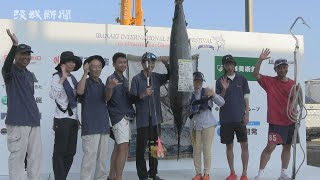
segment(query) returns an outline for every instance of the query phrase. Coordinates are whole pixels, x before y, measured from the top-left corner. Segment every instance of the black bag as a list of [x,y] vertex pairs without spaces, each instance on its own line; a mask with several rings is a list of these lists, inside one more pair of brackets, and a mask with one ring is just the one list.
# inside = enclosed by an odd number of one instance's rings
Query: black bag
[[110,127],[110,138],[114,140],[115,141],[114,133],[113,132],[112,127]]

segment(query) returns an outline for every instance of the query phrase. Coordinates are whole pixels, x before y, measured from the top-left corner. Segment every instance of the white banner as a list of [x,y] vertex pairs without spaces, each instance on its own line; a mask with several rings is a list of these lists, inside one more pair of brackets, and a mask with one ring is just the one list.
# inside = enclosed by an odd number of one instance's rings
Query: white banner
[[[28,69],[34,73],[37,80],[35,84],[35,95],[41,114],[41,126],[43,150],[42,159],[42,173],[52,173],[53,132],[52,127],[55,102],[48,96],[52,75],[55,71],[54,67],[59,63],[59,57],[62,52],[67,50],[72,51],[83,59],[94,54],[98,54],[104,57],[107,62],[100,78],[104,81],[114,70],[111,59],[114,53],[119,52],[140,56],[147,51],[152,52],[158,56],[169,56],[170,28],[152,27],[147,27],[149,46],[146,50],[144,46],[144,27],[113,25],[74,23],[18,21],[8,20],[0,20],[0,66],[2,67],[4,60],[12,45],[11,41],[4,30],[8,28],[17,35],[20,43],[30,44],[34,52]],[[215,86],[216,59],[226,54],[231,54],[235,57],[244,57],[257,58],[263,48],[267,47],[271,49],[271,55],[272,59],[282,58],[293,59],[293,52],[295,43],[291,35],[255,33],[189,29],[188,33],[191,40],[192,54],[199,54],[198,70],[204,73],[206,81],[205,86]],[[250,159],[249,168],[258,169],[260,154],[267,142],[268,125],[266,121],[267,108],[265,92],[256,81],[249,81],[250,93],[250,122],[248,127]],[[0,138],[1,147],[0,152],[0,175],[8,174],[7,159],[9,155],[6,145],[6,136],[4,120],[6,116],[6,94],[3,79],[0,77],[0,94],[1,98],[0,111],[1,115],[0,124],[1,133]],[[228,168],[225,152],[225,145],[220,144],[219,129],[218,125],[212,148],[213,154],[212,168]],[[192,159],[188,158],[179,161],[173,160],[159,160],[159,170],[166,169],[194,169]],[[82,157],[81,138],[79,138],[77,152],[70,172],[79,172]],[[279,160],[281,148],[277,148],[270,161],[268,167],[280,168]],[[275,76],[272,61],[262,63],[261,73]],[[235,143],[234,150],[235,168],[241,167],[241,156],[239,143]],[[303,36],[298,36],[300,44],[300,51],[298,55],[299,72],[302,72],[303,52]],[[302,144],[305,148],[305,127],[303,123],[300,134]],[[135,162],[127,162],[125,169],[135,171]],[[83,70],[81,69],[73,74],[80,80]],[[289,65],[288,75],[293,78],[293,65]],[[218,119],[218,107],[213,107],[213,114]],[[302,153],[298,148],[297,156],[300,163],[302,157]],[[302,82],[303,73],[299,73],[298,81]],[[110,156],[113,146],[110,140],[109,151]],[[142,70],[142,66],[136,65],[136,71]],[[128,77],[132,78],[133,74]]]

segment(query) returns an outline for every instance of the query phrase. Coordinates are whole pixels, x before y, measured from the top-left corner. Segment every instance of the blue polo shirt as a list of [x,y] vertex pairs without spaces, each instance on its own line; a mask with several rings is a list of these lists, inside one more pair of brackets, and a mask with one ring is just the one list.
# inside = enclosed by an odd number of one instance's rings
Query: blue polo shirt
[[27,69],[22,70],[18,68],[15,64],[13,64],[15,53],[17,46],[12,46],[12,47],[5,61],[2,69],[2,73],[4,80],[6,89],[7,97],[7,114],[6,118],[5,123],[9,125],[20,126],[40,126],[40,113],[35,100],[34,95],[34,78],[31,72]]
[[[108,110],[110,118],[112,125],[114,125],[121,121],[124,117],[126,115],[134,114],[134,110],[132,104],[130,100],[129,91],[129,83],[127,78],[123,76],[121,77],[115,72],[110,76],[108,77],[107,82],[108,83],[109,78],[113,79],[113,78],[117,79],[119,83],[122,83],[113,88],[113,92],[111,97],[107,104],[108,104]],[[105,85],[108,86],[108,84]]]
[[90,77],[86,79],[85,91],[83,95],[81,96],[82,110],[81,114],[82,116],[82,128],[81,126],[82,132],[82,136],[86,135],[99,134],[109,134],[110,132],[110,128],[108,112],[107,107],[105,100],[105,86],[101,80],[100,78],[98,83],[92,79]]
[[[143,99],[137,98],[141,93],[145,92],[145,91],[147,87],[147,79],[143,72],[144,71],[140,71],[142,72],[132,78],[130,93],[130,95],[136,99],[135,103],[136,111],[136,124],[137,128],[144,127],[148,127],[149,125],[149,96],[144,97]],[[152,125],[156,125],[161,123],[162,121],[161,105],[160,98],[160,87],[166,83],[169,78],[169,74],[161,74],[153,72],[152,73],[150,80],[151,78],[151,84],[154,91],[153,96],[150,96],[151,102]]]
[[[236,73],[234,78],[232,81],[229,77],[228,79],[229,83],[229,86],[224,97],[225,103],[220,109],[219,114],[220,118],[220,122],[221,124],[225,123],[240,122],[244,119],[243,118],[245,111],[245,104],[244,95],[250,93],[250,88],[249,90],[248,82],[246,78],[240,74]],[[216,92],[217,94],[221,94],[223,87],[222,89],[221,79],[226,76],[223,76],[216,80]]]

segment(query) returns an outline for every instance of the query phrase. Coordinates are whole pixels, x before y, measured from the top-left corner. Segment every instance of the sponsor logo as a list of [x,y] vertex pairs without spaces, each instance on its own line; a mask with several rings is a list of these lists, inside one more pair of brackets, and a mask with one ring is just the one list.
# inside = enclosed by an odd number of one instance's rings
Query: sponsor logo
[[[40,62],[42,60],[42,56],[32,55],[31,58],[30,64],[34,64]],[[6,59],[7,55],[5,55],[4,54],[3,59]]]
[[3,96],[1,99],[1,101],[3,105],[7,105],[7,96]]
[[[236,71],[242,75],[249,81],[256,81],[256,79],[257,78],[253,77],[252,72],[254,71],[255,65],[258,59],[259,58],[241,57],[234,57],[236,60],[237,66],[235,66],[235,71]],[[216,68],[215,74],[215,78],[216,80],[220,77],[224,75],[222,60],[222,56],[215,56],[215,70]]]
[[39,63],[42,59],[42,57],[40,56],[31,56],[31,59],[30,64],[34,64]]
[[71,21],[71,9],[49,9],[45,8],[47,9],[14,9],[13,12],[13,19],[16,20],[38,20],[43,21],[41,20],[48,21]]
[[1,120],[4,120],[6,118],[7,114],[8,113],[1,113],[0,118],[1,116]]
[[[257,127],[261,125],[260,121],[249,121],[247,125],[246,124],[247,128],[247,135],[251,135],[255,136],[258,135],[258,129]],[[216,128],[216,132],[219,137],[220,135],[220,129],[221,127],[220,126]],[[218,125],[220,125],[220,122],[218,122]]]
[[8,134],[7,133],[7,129],[6,128],[2,128],[1,130],[1,134],[4,135]]
[[36,97],[35,99],[36,103],[42,103],[42,97]]
[[55,64],[59,64],[60,60],[60,56],[57,56],[53,58],[54,65]]
[[217,70],[220,72],[224,71],[223,70],[223,65],[217,65]]
[[34,85],[34,88],[37,89],[43,89],[43,86],[41,85]]
[[214,50],[214,46],[209,44],[202,44],[198,46],[198,49],[204,48],[208,48]]

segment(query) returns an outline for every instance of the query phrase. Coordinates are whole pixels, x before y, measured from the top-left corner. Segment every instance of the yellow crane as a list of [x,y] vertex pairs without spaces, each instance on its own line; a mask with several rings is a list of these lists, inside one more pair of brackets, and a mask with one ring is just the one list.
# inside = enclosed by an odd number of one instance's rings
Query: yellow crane
[[[116,18],[116,22],[121,24],[122,25],[131,25],[142,26],[143,24],[143,15],[142,4],[142,0],[121,0],[120,17]],[[132,2],[134,2],[135,7],[134,11],[135,13],[135,17],[132,17],[131,12],[132,6]]]

